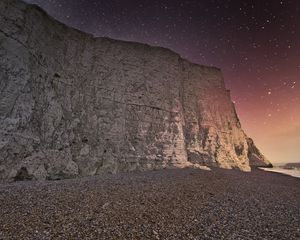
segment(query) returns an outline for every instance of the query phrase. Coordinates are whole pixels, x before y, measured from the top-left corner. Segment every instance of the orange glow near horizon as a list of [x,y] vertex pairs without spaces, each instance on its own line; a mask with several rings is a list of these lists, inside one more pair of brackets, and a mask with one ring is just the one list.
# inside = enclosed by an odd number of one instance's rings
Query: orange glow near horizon
[[243,102],[243,96],[241,96],[240,89],[234,89],[233,85],[232,98],[235,102],[236,109],[242,125],[243,129],[249,137],[253,138],[256,145],[267,158],[274,164],[293,162],[300,162],[300,87],[298,83],[299,77],[295,75],[290,77],[290,81],[275,81],[277,82],[281,82],[281,86],[268,87],[261,89],[258,88],[256,92],[256,96],[248,97]]

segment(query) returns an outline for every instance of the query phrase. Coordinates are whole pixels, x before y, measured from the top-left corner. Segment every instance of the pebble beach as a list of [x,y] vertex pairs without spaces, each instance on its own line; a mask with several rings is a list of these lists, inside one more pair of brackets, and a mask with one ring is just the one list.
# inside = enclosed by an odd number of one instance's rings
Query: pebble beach
[[0,184],[0,239],[56,239],[185,239],[300,239],[300,179],[276,173],[266,172],[260,170],[254,170],[250,173],[246,173],[235,170],[214,169],[210,171],[194,169],[174,169],[143,172],[134,172],[55,181],[29,181]]

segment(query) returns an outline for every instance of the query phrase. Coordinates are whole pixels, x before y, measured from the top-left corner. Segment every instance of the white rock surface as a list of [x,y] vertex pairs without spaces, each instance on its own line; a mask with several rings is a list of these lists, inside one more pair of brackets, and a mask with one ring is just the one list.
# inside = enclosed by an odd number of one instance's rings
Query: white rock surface
[[250,171],[251,159],[255,159],[255,166],[265,166],[269,164],[242,130],[230,97],[229,91],[225,89],[221,71],[216,68],[197,65],[189,62],[170,50],[138,43],[125,42],[104,38],[97,38],[70,28],[54,20],[38,7],[26,4],[18,0],[1,0],[0,5],[0,179],[53,179],[100,174],[104,172],[115,173],[121,171],[144,170],[171,167],[184,167],[191,164],[229,168],[238,168],[245,171]]

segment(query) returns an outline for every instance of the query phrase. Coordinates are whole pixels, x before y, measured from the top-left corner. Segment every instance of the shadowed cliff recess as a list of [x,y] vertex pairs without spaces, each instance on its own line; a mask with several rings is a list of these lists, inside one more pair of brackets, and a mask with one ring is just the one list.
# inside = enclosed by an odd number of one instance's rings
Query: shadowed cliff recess
[[38,7],[26,4],[17,0],[5,0],[0,2],[0,141],[0,178],[21,180],[32,179],[57,179],[100,174],[106,172],[116,173],[124,171],[207,166],[210,167],[237,168],[248,172],[252,166],[270,166],[268,162],[242,130],[229,93],[225,88],[221,71],[216,68],[197,65],[189,62],[170,50],[138,43],[120,41],[104,38],[95,38],[90,35],[68,27],[54,20]]

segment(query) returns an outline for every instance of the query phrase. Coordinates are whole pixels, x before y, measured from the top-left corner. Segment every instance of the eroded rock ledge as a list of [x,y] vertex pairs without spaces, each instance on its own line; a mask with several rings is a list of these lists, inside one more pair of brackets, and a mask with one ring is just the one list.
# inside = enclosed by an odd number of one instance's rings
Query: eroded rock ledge
[[238,168],[248,172],[251,166],[265,166],[270,164],[243,131],[230,98],[230,93],[225,88],[221,72],[218,68],[197,65],[189,62],[170,50],[138,43],[119,41],[106,38],[97,38],[66,26],[53,19],[36,6],[26,4],[18,0],[1,0],[0,5],[0,172],[0,179],[55,179],[100,174],[104,172],[111,172],[155,169],[169,167],[204,166],[218,166],[224,168]]

